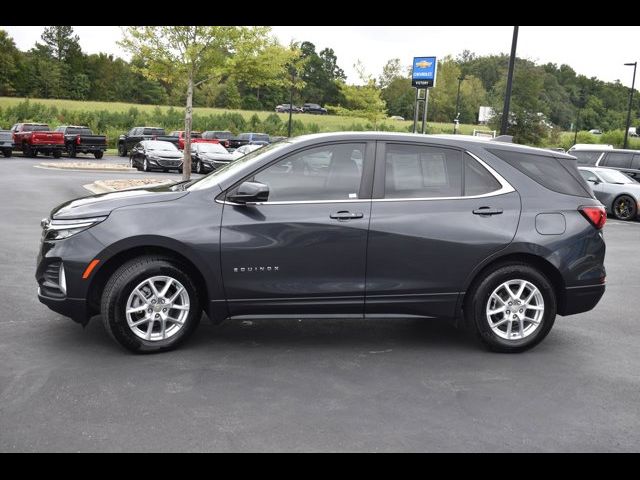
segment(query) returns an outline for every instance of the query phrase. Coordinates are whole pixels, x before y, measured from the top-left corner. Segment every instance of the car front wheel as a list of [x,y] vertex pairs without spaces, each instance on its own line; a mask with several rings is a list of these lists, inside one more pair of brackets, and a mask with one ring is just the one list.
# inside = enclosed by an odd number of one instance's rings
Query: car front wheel
[[129,261],[115,271],[105,287],[101,304],[102,319],[106,330],[119,344],[133,352],[144,353],[158,352],[173,349],[187,339],[199,322],[201,314],[197,289],[185,267],[172,259],[154,256],[144,256]]
[[613,206],[612,210],[614,215],[617,219],[626,221],[635,219],[637,215],[637,208],[636,201],[628,195],[622,195],[613,202]]
[[507,353],[514,353],[523,351],[533,347],[543,340],[552,328],[556,314],[556,294],[550,281],[540,271],[526,264],[508,264],[496,268],[490,271],[472,287],[465,302],[465,317],[474,327],[480,339],[490,350]]

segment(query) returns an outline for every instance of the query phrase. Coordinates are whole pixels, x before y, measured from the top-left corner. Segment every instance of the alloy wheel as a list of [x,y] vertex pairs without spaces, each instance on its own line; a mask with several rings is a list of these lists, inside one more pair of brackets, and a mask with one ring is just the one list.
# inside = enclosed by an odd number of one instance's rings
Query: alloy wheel
[[486,319],[493,333],[499,337],[508,340],[521,340],[533,334],[541,325],[545,309],[543,296],[539,289],[530,281],[519,279],[515,279],[504,282],[495,289],[489,297],[486,307]]

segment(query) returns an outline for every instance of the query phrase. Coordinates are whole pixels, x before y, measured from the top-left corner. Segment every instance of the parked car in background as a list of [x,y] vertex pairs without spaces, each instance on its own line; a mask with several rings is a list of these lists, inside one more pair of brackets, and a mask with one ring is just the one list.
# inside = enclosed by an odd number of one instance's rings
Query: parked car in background
[[203,139],[215,139],[219,141],[225,148],[230,148],[230,140],[233,136],[232,132],[228,131],[205,131],[201,134]]
[[303,113],[316,114],[325,115],[328,113],[326,108],[321,107],[319,104],[311,103],[305,103],[302,108]]
[[107,138],[103,135],[95,135],[89,127],[85,126],[60,126],[56,128],[56,132],[61,132],[64,136],[65,148],[67,153],[70,158],[76,158],[78,153],[93,154],[96,159],[101,159],[107,148]]
[[601,135],[602,133],[602,131],[598,129],[592,129],[588,131],[591,134],[597,135]]
[[403,121],[405,120],[404,117],[395,115],[388,118],[391,120],[398,121]]
[[640,183],[620,171],[607,168],[593,167],[579,167],[580,174],[590,185],[596,197],[605,207],[608,213],[612,214],[616,218],[620,220],[633,220],[637,218],[639,211],[638,207],[640,200]]
[[[488,348],[502,352],[520,352],[539,344],[551,330],[557,315],[571,315],[593,309],[605,292],[605,210],[578,172],[573,156],[519,145],[473,139],[380,132],[345,132],[302,136],[264,147],[194,182],[85,197],[58,205],[42,223],[41,245],[36,272],[39,301],[84,325],[99,312],[105,329],[125,348],[139,353],[164,351],[177,347],[195,331],[204,310],[211,321],[298,318],[403,318],[432,323],[436,318],[456,320],[471,329]],[[571,337],[571,329],[564,330],[562,337]],[[564,348],[560,341],[549,347]]]
[[299,113],[303,112],[303,109],[294,105],[291,108],[291,104],[287,103],[286,104],[282,104],[278,105],[275,107],[275,111],[279,113],[289,113],[289,111],[292,111],[292,113]]
[[[192,132],[191,137],[191,144],[200,143],[210,143],[217,144],[221,141],[217,139],[202,138],[202,132]],[[185,131],[174,131],[169,134],[169,136],[179,139],[177,145],[180,150],[184,150],[185,142]]]
[[623,172],[637,180],[640,180],[640,151],[636,150],[607,148],[607,146],[592,145],[588,147],[584,147],[577,149],[572,148],[567,152],[577,158],[578,165],[583,166],[592,166],[612,168]]
[[194,143],[191,148],[192,158],[192,171],[199,173],[207,173],[219,167],[227,164],[236,158],[230,153],[220,144],[206,143]]
[[152,140],[167,141],[176,145],[177,148],[179,141],[177,137],[166,135],[164,128],[156,127],[133,127],[127,134],[120,135],[117,145],[119,156],[126,157],[130,149],[139,142],[146,140]]
[[131,150],[130,159],[130,166],[146,172],[153,170],[161,170],[165,171],[174,170],[182,171],[183,159],[183,153],[178,150],[177,146],[173,143],[165,141],[151,140],[144,140],[135,145]]
[[11,130],[0,130],[0,148],[5,158],[11,157],[13,148],[13,136]]
[[250,145],[244,145],[238,148],[232,152],[233,159],[237,159],[262,147],[264,145],[252,144]]
[[241,133],[236,137],[241,141],[247,142],[244,144],[257,145],[265,145],[270,143],[270,138],[268,134],[264,133],[255,133],[251,132],[249,133]]
[[64,142],[64,137],[62,133],[52,131],[47,124],[39,123],[18,123],[12,126],[11,130],[13,137],[13,149],[22,152],[25,157],[35,157],[39,153],[46,155],[51,155],[55,158],[60,158],[65,147]]

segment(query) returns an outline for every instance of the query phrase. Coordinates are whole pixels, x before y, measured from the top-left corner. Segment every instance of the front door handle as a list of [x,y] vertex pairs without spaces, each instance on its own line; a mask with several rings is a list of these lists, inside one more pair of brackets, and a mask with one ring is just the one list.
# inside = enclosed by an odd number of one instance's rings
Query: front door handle
[[343,220],[348,220],[352,219],[363,218],[363,213],[354,213],[347,211],[339,211],[334,213],[330,214],[330,218],[334,219]]
[[473,214],[480,215],[494,215],[501,214],[503,213],[503,209],[498,208],[486,207],[480,207],[480,208],[473,210]]

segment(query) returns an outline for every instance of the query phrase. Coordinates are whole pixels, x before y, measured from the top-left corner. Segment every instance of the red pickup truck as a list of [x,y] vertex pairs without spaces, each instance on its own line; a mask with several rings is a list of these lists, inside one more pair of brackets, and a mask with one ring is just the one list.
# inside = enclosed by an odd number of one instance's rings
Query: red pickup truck
[[[191,143],[220,143],[219,139],[206,139],[202,138],[202,132],[191,132]],[[169,136],[178,137],[178,143],[177,145],[180,150],[184,150],[185,140],[185,131],[174,131],[169,134]]]
[[55,132],[51,130],[47,124],[35,123],[18,123],[12,126],[11,130],[13,137],[13,149],[21,151],[25,157],[35,157],[39,152],[45,155],[51,155],[55,158],[60,158],[65,147],[64,134],[60,132]]

